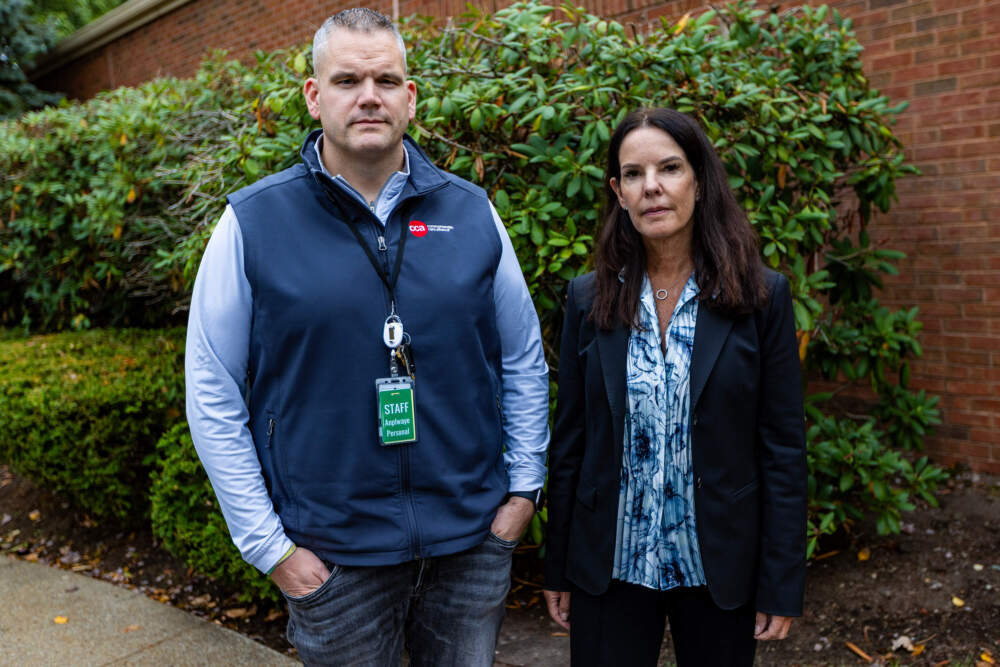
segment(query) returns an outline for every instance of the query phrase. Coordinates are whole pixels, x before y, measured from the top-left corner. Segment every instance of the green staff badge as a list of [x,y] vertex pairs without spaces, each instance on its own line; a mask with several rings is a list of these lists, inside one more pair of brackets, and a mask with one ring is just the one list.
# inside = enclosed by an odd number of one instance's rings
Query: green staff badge
[[378,431],[381,444],[387,446],[413,442],[417,440],[413,383],[409,376],[375,379],[378,399]]

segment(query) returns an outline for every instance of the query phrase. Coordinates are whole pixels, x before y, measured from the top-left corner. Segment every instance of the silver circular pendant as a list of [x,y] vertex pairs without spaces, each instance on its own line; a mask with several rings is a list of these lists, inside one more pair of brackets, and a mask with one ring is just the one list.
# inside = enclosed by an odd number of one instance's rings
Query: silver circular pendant
[[657,300],[663,300],[667,299],[668,294],[668,290],[664,289],[657,289],[654,294]]

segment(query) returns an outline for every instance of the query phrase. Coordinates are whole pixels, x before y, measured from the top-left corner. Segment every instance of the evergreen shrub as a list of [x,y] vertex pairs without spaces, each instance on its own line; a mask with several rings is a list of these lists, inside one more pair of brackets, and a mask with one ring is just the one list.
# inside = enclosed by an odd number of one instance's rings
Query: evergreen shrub
[[157,440],[183,413],[183,331],[179,329],[145,331],[135,330],[72,332],[0,341],[0,411],[5,425],[0,443],[0,460],[18,474],[63,497],[97,521],[107,520],[136,525],[148,518],[149,474]]

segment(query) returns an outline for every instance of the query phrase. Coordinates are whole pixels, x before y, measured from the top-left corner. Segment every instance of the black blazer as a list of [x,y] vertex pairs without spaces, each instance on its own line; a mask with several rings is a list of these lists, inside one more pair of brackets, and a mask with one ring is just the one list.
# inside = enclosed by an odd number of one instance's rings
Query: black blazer
[[[697,535],[707,584],[715,603],[728,610],[752,601],[758,611],[785,616],[801,616],[805,573],[807,481],[802,387],[791,296],[786,278],[767,269],[768,304],[752,314],[731,318],[713,311],[707,301],[699,304],[690,371],[690,407]],[[553,590],[573,590],[573,586],[597,596],[609,586],[613,564],[626,406],[626,362],[629,330],[621,325],[610,331],[598,330],[588,317],[593,298],[593,273],[570,282],[561,344],[557,404],[549,460],[546,588]]]

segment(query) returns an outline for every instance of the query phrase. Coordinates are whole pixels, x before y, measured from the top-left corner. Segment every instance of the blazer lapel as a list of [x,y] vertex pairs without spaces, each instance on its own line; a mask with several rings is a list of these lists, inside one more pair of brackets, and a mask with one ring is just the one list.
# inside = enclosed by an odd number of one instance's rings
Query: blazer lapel
[[694,339],[690,371],[690,408],[693,413],[704,387],[717,359],[722,346],[731,330],[733,323],[731,319],[721,315],[709,308],[702,302],[699,306]]
[[616,326],[612,331],[597,330],[597,342],[603,377],[612,419],[612,428],[615,450],[620,454],[622,443],[626,405],[626,360],[629,332],[624,326]]

